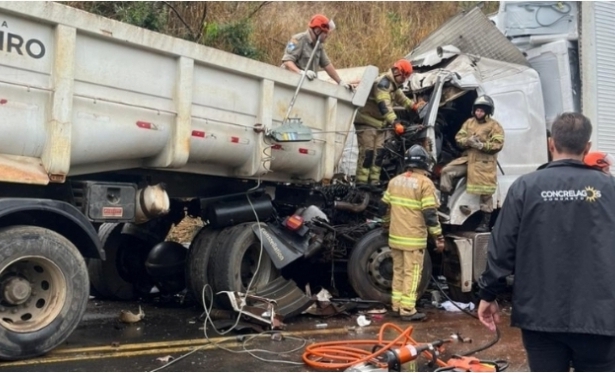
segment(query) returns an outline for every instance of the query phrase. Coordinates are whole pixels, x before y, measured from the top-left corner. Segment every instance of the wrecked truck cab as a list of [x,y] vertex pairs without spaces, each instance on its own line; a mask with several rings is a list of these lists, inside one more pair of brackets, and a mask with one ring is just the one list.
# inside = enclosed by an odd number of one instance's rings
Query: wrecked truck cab
[[[498,177],[498,187],[494,197],[494,210],[500,208],[510,185],[519,175],[530,172],[547,161],[546,142],[546,131],[540,78],[536,71],[526,66],[463,53],[453,46],[444,46],[412,57],[411,62],[416,70],[407,85],[406,94],[410,97],[429,97],[428,111],[422,122],[427,128],[427,135],[435,146],[431,148],[432,156],[438,161],[435,168],[436,180],[442,167],[461,155],[461,150],[456,146],[455,136],[465,121],[472,116],[471,110],[474,100],[480,95],[487,94],[495,101],[494,118],[501,124],[505,132],[505,142],[503,150],[497,155],[501,167]],[[450,225],[461,226],[475,213],[479,211],[479,196],[465,193],[464,180],[460,180],[450,201]],[[545,146],[526,147],[529,141]]]

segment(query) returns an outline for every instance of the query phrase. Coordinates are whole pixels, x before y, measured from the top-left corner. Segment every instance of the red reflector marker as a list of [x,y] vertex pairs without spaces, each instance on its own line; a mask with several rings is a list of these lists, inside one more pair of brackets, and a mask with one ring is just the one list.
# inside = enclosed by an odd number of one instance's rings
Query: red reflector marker
[[294,231],[300,229],[303,224],[303,218],[299,215],[294,215],[289,217],[288,217],[285,224],[287,228]]
[[308,154],[308,149],[303,148],[299,148],[299,153],[302,154]]
[[8,101],[5,99],[0,99],[0,105],[3,105],[7,103]]
[[199,137],[204,138],[205,136],[205,132],[203,131],[193,130],[192,132],[192,136],[195,137]]
[[276,144],[271,147],[274,150],[280,150],[282,149],[282,145],[278,144]]
[[141,121],[137,121],[136,124],[139,128],[147,129],[151,129],[155,130],[157,129],[155,125],[149,122]]
[[231,137],[230,139],[232,143],[239,143],[239,138],[237,137]]

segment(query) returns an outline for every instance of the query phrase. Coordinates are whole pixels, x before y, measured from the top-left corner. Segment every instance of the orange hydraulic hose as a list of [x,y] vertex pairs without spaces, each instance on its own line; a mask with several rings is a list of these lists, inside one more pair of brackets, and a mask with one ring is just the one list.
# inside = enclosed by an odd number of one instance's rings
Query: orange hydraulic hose
[[[313,344],[307,347],[302,357],[304,362],[312,368],[325,370],[344,369],[363,362],[371,362],[376,365],[383,368],[387,368],[386,364],[378,363],[375,358],[391,348],[400,347],[409,344],[416,345],[418,344],[411,336],[414,327],[410,326],[404,330],[392,323],[384,323],[379,332],[378,340],[352,340],[325,342]],[[394,329],[400,333],[398,337],[393,340],[384,340],[384,331],[388,328]],[[383,346],[371,354],[368,350],[356,347],[363,346],[369,347],[378,346]],[[436,362],[439,367],[445,367],[448,365],[443,361],[436,358]],[[431,360],[432,354],[423,350],[422,355]]]

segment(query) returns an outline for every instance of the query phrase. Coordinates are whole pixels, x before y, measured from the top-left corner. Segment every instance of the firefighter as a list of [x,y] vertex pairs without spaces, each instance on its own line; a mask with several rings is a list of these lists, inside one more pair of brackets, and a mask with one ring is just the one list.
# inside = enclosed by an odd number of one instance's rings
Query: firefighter
[[395,128],[397,124],[401,124],[393,109],[393,102],[410,110],[418,111],[424,106],[425,102],[415,103],[402,93],[401,86],[409,78],[413,71],[412,66],[406,59],[399,59],[391,69],[377,78],[373,84],[372,90],[364,107],[359,110],[354,121],[358,139],[359,151],[356,180],[357,184],[370,184],[378,187],[380,180],[380,174],[385,150],[383,146],[387,127]]
[[589,166],[597,169],[606,173],[606,174],[610,174],[610,168],[615,161],[611,155],[605,152],[597,151],[589,152],[584,158],[584,163]]
[[421,278],[424,253],[427,247],[427,241],[428,235],[435,237],[437,251],[441,253],[444,249],[444,239],[437,215],[437,201],[434,184],[429,177],[433,164],[432,158],[422,146],[414,145],[406,152],[404,160],[407,171],[393,178],[389,183],[382,200],[388,207],[384,217],[383,234],[387,236],[393,262],[392,303],[392,310],[400,315],[404,321],[422,321],[426,316],[416,310],[417,290]]
[[[321,14],[316,14],[311,19],[308,25],[308,30],[292,36],[286,47],[285,52],[282,58],[282,68],[305,75],[307,79],[312,80],[317,78],[317,72],[319,67],[323,68],[327,73],[337,84],[345,87],[347,89],[352,90],[355,88],[350,84],[342,81],[324,49],[323,45],[329,35],[335,28],[334,22]],[[310,66],[307,66],[318,37],[321,39],[321,43],[314,57]]]
[[442,169],[440,182],[441,198],[441,204],[440,211],[446,214],[450,213],[448,206],[448,200],[453,190],[454,179],[468,175],[466,189],[468,193],[480,196],[480,209],[483,213],[482,220],[476,230],[478,232],[488,232],[493,206],[493,200],[492,196],[497,186],[497,153],[502,150],[504,143],[504,131],[500,124],[492,118],[494,111],[494,102],[488,95],[482,95],[475,100],[472,109],[472,117],[465,122],[455,138],[458,146],[465,150],[461,157],[451,162]]

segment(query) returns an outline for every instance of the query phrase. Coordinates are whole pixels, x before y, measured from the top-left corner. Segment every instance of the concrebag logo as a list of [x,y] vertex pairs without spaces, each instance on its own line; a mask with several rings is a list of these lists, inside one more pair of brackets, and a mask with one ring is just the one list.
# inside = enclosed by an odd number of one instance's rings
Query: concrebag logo
[[592,203],[601,197],[601,192],[593,187],[588,186],[584,189],[578,190],[556,190],[542,191],[541,196],[544,201],[572,201],[579,200],[588,202]]

